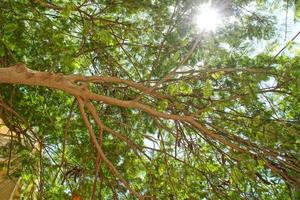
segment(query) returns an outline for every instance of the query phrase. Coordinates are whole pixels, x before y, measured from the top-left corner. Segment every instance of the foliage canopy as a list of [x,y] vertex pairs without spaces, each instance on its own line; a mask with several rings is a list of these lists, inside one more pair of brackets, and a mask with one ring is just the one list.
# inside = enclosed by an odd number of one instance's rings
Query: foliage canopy
[[[9,153],[12,147],[23,167],[15,176],[22,176],[22,195],[24,199],[68,199],[75,194],[83,199],[134,199],[138,198],[163,199],[296,199],[300,189],[300,103],[300,62],[294,41],[287,42],[287,54],[273,54],[280,50],[276,39],[280,35],[277,22],[278,17],[271,14],[276,9],[276,5],[286,5],[279,1],[266,1],[236,0],[226,3],[216,0],[211,3],[220,7],[224,23],[216,32],[202,32],[196,29],[192,20],[202,0],[89,0],[83,1],[51,0],[1,0],[0,5],[0,116],[8,127],[19,135],[8,148],[1,151],[3,155]],[[287,11],[295,10],[295,21],[299,14],[299,2],[288,1]],[[258,43],[266,43],[264,52],[257,54]]]

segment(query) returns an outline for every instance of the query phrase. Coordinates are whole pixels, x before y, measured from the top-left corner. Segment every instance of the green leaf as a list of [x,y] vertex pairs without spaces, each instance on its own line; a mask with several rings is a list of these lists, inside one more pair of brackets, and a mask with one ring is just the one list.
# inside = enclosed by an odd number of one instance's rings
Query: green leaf
[[105,30],[101,30],[101,31],[96,32],[93,37],[96,41],[100,41],[107,45],[112,45],[114,40],[112,35],[109,31]]
[[161,164],[158,169],[158,172],[161,177],[164,173],[164,168]]
[[221,77],[222,79],[222,75],[223,76],[225,72],[223,71],[218,71],[220,72],[216,72],[211,75],[213,79],[214,78],[216,80],[220,79]]
[[179,93],[186,94],[190,94],[192,93],[192,89],[187,83],[183,81],[179,81],[178,85],[177,86],[177,92]]
[[211,80],[207,79],[205,83],[203,89],[202,87],[203,93],[205,98],[209,98],[213,93],[213,89],[212,82]]
[[166,110],[168,107],[168,100],[162,100],[160,101],[159,101],[157,109],[158,109],[158,111],[162,112]]
[[61,14],[63,17],[64,18],[68,18],[75,7],[77,7],[72,3],[71,2],[67,3],[64,7],[64,8],[61,13]]
[[295,13],[294,18],[295,20],[299,20],[300,18],[300,1],[299,0],[295,0]]
[[6,24],[4,28],[5,31],[9,33],[11,33],[17,29],[18,28],[18,24],[16,23],[8,23],[10,24]]
[[172,96],[177,94],[177,85],[175,84],[171,84],[167,86],[167,91],[171,96],[172,94]]

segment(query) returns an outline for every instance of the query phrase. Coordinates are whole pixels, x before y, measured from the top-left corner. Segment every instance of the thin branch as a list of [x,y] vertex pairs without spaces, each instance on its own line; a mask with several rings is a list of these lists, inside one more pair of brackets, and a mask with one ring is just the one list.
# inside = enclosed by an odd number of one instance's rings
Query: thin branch
[[119,172],[114,166],[107,158],[102,150],[102,149],[97,141],[97,139],[95,135],[91,125],[89,122],[87,115],[84,110],[84,106],[85,104],[83,100],[78,97],[77,98],[78,102],[80,111],[84,122],[88,130],[89,135],[95,147],[98,152],[101,159],[107,166],[109,170],[121,180],[121,181],[130,192],[131,193],[139,199],[142,199],[140,195],[134,190],[133,190],[127,182],[122,176]]

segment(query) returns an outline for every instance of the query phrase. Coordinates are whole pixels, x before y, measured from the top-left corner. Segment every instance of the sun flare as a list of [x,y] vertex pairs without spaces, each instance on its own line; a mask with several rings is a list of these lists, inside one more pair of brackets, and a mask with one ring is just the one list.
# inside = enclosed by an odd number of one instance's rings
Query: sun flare
[[200,6],[199,7],[198,13],[195,17],[195,21],[196,25],[199,30],[208,32],[211,31],[215,31],[219,24],[220,24],[220,20],[221,18],[219,14],[219,12],[216,8],[212,7],[210,3],[207,3]]

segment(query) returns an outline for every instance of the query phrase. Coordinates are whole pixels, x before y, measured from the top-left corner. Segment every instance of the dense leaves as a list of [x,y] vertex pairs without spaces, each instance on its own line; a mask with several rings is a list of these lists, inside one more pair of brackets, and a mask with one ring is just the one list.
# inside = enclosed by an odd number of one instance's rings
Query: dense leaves
[[[273,7],[280,1],[261,1],[239,0],[226,3],[222,1],[211,1],[222,13],[223,22],[216,32],[206,32],[197,29],[193,21],[198,6],[205,2],[200,0],[148,0],[82,1],[4,0],[0,2],[0,63],[2,68],[22,63],[32,70],[47,72],[90,76],[113,77],[132,82],[78,81],[77,84],[94,93],[126,101],[138,102],[154,111],[179,118],[162,117],[134,106],[118,106],[100,101],[91,100],[100,119],[107,128],[101,137],[101,127],[90,111],[87,118],[106,157],[120,174],[114,174],[109,166],[100,157],[88,133],[87,127],[75,97],[61,90],[34,86],[0,84],[0,116],[10,128],[22,137],[25,142],[18,142],[15,146],[22,168],[19,174],[23,178],[21,191],[23,199],[68,199],[77,197],[83,199],[134,199],[138,197],[132,190],[144,197],[151,199],[295,199],[299,198],[300,176],[300,135],[300,59],[293,48],[287,48],[287,54],[268,51],[258,54],[255,50],[260,43],[279,38],[276,16],[269,13],[279,8]],[[299,17],[299,1],[288,3],[286,9],[295,11],[295,19]],[[120,176],[127,180],[128,186],[121,180]],[[186,115],[193,119],[182,120]]]

